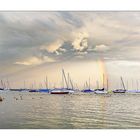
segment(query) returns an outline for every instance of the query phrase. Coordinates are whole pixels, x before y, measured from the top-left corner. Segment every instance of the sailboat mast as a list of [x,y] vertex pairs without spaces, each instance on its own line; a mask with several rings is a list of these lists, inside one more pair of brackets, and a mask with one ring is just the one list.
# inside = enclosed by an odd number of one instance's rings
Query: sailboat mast
[[109,88],[108,78],[107,79],[107,92]]
[[24,81],[24,90],[25,88],[25,79]]
[[62,88],[64,88],[64,81],[63,72],[62,75]]
[[84,84],[84,90],[86,87],[85,82]]
[[1,80],[1,83],[3,90],[5,87],[3,80]]
[[96,81],[97,89],[99,89],[99,84],[98,80]]
[[88,88],[89,87],[87,81],[86,82],[86,88]]
[[63,74],[66,85],[67,89],[68,88],[68,84],[64,70],[63,68],[62,70],[62,74]]
[[2,79],[1,81],[1,87],[4,88],[3,85]]
[[10,89],[10,87],[8,79],[7,80],[7,89]]
[[73,87],[74,89],[73,84],[71,80],[70,78],[70,83],[73,90]]
[[105,87],[104,82],[104,73],[103,76],[103,89]]
[[31,89],[35,88],[34,87],[32,82],[31,85]]
[[39,83],[39,89],[41,89],[41,83]]
[[48,89],[48,79],[46,75],[45,86],[46,84],[46,89]]
[[6,90],[6,83],[4,81],[3,85],[4,83],[4,87]]
[[[74,87],[70,76],[68,72],[68,85],[70,86],[71,85],[72,90]],[[70,88],[70,87],[69,86],[69,88]]]
[[90,76],[89,78],[89,90],[90,88]]
[[69,72],[68,74],[68,78],[67,76],[68,82],[68,89],[69,87],[70,79]]
[[133,80],[132,78],[132,91],[134,86]]
[[139,86],[138,80],[136,81],[137,83],[137,92],[139,90],[138,86]]
[[34,84],[33,82],[34,85],[35,90],[36,88],[36,81],[34,81]]
[[125,86],[124,82],[122,77],[121,76],[121,80],[124,90],[126,89]]
[[76,89],[79,89],[77,83],[75,85]]
[[127,81],[127,91],[128,89],[128,79]]

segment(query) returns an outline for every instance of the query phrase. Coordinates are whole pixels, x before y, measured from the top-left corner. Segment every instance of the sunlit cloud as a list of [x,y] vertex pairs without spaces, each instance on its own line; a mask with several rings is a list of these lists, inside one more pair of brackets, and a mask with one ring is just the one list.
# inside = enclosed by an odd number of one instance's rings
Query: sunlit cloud
[[42,50],[46,50],[50,53],[52,53],[56,51],[61,47],[63,42],[59,40],[56,41],[51,43],[47,45],[43,45],[39,48]]
[[32,57],[24,61],[19,61],[15,62],[15,64],[20,65],[24,65],[28,66],[33,65],[38,65],[46,62],[51,63],[51,62],[55,62],[55,60],[47,56],[45,56],[41,59],[42,58]]
[[78,33],[76,36],[75,40],[72,42],[73,47],[76,51],[80,51],[81,52],[87,50],[88,46],[88,34],[86,33]]

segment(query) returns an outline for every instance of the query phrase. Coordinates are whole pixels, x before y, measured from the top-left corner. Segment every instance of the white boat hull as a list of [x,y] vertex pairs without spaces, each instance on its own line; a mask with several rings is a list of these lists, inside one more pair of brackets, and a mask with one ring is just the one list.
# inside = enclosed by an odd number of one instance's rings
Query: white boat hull
[[105,90],[102,91],[98,90],[96,91],[94,91],[94,93],[99,94],[106,94],[109,93]]

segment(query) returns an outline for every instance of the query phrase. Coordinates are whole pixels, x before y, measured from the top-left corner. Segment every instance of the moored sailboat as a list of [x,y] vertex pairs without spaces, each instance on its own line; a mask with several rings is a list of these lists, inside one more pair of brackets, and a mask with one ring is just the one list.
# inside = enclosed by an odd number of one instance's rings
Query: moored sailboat
[[49,93],[54,94],[68,94],[69,92],[69,90],[63,89],[58,89],[56,88],[50,91],[52,92]]
[[106,91],[103,87],[102,89],[96,89],[95,88],[94,93],[99,94],[107,94],[108,93],[107,90]]
[[[65,72],[63,68],[62,71],[62,82],[65,81],[66,87],[67,88],[62,87],[64,88],[55,88],[50,91],[51,94],[68,94],[74,92],[74,90],[73,89],[69,89],[68,82],[66,78]],[[72,82],[71,81],[71,83],[72,83]],[[64,85],[63,84],[63,86],[64,86]]]
[[50,91],[49,87],[48,84],[49,86],[47,75],[46,78],[44,81],[46,87],[44,89],[41,83],[40,85],[40,89],[39,87],[38,92],[45,93],[49,93]]
[[86,80],[86,82],[83,90],[82,91],[82,92],[87,93],[93,93],[95,91],[91,89],[90,86],[90,77],[89,79],[89,85]]
[[126,91],[125,85],[122,77],[120,77],[123,88],[124,89],[119,89],[113,90],[113,93],[125,93]]
[[97,94],[107,94],[108,92],[108,79],[107,82],[107,91],[105,88],[105,82],[104,73],[103,76],[103,85],[102,83],[103,87],[104,88],[98,88],[94,90],[94,93]]

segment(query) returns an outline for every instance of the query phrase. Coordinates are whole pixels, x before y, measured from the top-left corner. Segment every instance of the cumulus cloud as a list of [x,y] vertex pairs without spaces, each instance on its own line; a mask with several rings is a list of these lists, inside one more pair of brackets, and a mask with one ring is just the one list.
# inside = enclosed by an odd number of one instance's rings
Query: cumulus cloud
[[84,32],[85,33],[79,33],[77,34],[75,39],[72,43],[73,47],[76,51],[80,51],[80,52],[84,51],[88,49],[88,34]]
[[40,50],[44,51],[44,50],[48,52],[49,53],[53,54],[60,55],[66,52],[67,51],[64,47],[63,44],[65,43],[61,40],[58,40],[48,45],[42,45],[40,48]]

